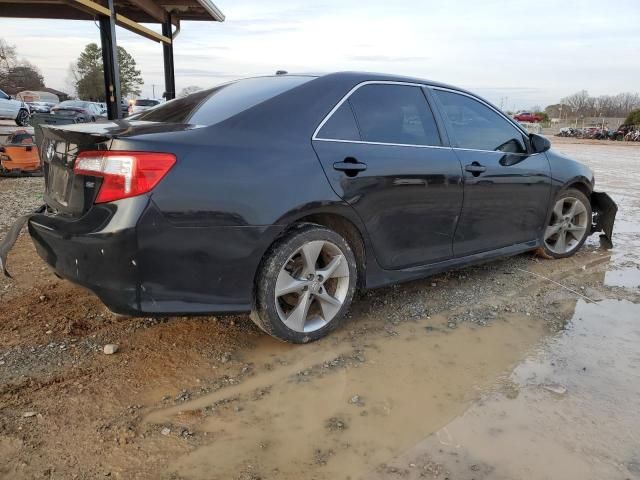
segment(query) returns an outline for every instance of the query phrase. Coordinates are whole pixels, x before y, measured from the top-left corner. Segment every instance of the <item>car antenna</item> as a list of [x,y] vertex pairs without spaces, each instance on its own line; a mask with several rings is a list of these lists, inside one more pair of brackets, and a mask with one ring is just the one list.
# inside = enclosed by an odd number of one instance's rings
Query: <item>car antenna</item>
[[275,74],[278,75],[284,75],[288,74],[288,72],[284,70],[277,70]]

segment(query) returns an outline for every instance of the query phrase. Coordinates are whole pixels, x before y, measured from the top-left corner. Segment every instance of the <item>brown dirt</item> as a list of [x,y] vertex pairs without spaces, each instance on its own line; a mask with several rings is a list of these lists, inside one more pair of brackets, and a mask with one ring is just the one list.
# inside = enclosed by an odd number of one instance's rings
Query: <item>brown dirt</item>
[[[0,278],[0,479],[88,479],[99,478],[179,479],[342,478],[347,471],[354,479],[368,473],[378,478],[405,478],[413,467],[388,462],[465,411],[483,392],[497,390],[510,398],[518,396],[518,389],[503,378],[537,341],[564,328],[575,307],[575,295],[527,271],[545,275],[597,301],[609,295],[638,302],[640,291],[603,286],[606,269],[634,256],[635,238],[627,239],[628,250],[601,251],[594,237],[574,258],[551,262],[527,255],[363,294],[354,303],[349,322],[328,338],[307,346],[293,346],[274,341],[258,330],[246,316],[226,317],[132,318],[113,315],[88,291],[56,278],[36,255],[28,236],[23,235],[10,257],[10,268],[16,281]],[[421,454],[410,461],[420,466],[420,478],[446,478],[446,461]],[[480,462],[470,470],[474,478],[491,478],[492,466]],[[115,355],[104,355],[101,348],[110,342],[121,346]]]

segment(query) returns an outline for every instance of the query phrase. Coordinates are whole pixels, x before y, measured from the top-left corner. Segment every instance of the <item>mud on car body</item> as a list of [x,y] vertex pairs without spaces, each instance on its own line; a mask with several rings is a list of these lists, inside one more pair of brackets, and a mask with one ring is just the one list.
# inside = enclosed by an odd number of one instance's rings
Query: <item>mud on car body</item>
[[[491,104],[462,89],[430,81],[386,75],[349,72],[318,76],[280,75],[239,80],[166,103],[122,121],[44,128],[45,210],[25,219],[39,255],[61,276],[93,290],[110,309],[119,313],[154,315],[247,312],[263,330],[285,341],[304,342],[323,337],[343,320],[357,288],[372,288],[417,278],[450,269],[537,249],[546,257],[560,258],[576,252],[590,233],[602,230],[610,239],[617,207],[606,194],[594,192],[593,173],[585,166],[549,149],[551,144],[544,137],[528,134]],[[2,263],[13,240],[11,233],[0,247]]]

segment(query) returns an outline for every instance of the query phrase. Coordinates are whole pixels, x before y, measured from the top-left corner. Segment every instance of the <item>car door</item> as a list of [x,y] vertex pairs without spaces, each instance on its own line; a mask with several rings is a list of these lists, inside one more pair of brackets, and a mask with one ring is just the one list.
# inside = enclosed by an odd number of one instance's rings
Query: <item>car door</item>
[[461,217],[455,233],[454,254],[458,257],[491,250],[538,239],[545,224],[551,188],[550,166],[545,153],[531,154],[527,136],[501,113],[483,101],[465,93],[434,87],[433,92],[444,118],[454,150],[462,164],[464,172],[464,199]]
[[453,257],[452,240],[462,203],[462,174],[460,162],[450,147],[445,146],[424,91],[420,85],[386,82],[367,82],[362,84],[338,105],[319,127],[314,136],[313,144],[327,176],[335,192],[353,207],[364,222],[379,264],[386,269],[395,269],[434,262]]

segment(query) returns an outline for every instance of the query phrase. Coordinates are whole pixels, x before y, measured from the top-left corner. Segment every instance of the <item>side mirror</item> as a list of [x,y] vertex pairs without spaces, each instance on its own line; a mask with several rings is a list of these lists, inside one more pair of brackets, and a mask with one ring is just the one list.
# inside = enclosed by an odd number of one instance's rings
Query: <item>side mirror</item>
[[530,134],[529,136],[532,149],[534,153],[542,153],[548,151],[551,147],[551,142],[545,137],[541,135],[535,134]]

